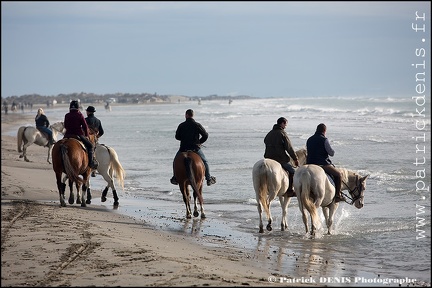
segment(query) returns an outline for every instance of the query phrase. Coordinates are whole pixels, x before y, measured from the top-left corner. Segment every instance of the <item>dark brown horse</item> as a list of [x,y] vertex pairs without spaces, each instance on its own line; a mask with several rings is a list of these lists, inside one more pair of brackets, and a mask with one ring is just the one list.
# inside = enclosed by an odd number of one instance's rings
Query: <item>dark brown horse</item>
[[[85,202],[85,193],[89,185],[89,180],[92,169],[88,165],[89,161],[87,152],[83,143],[76,139],[72,138],[64,138],[55,144],[52,150],[52,155],[53,169],[55,173],[57,185],[59,193],[60,201],[62,207],[66,207],[65,198],[65,191],[66,185],[62,179],[62,173],[66,174],[67,178],[69,181],[70,194],[68,204],[74,204],[73,183],[75,183],[77,191],[77,196],[76,203],[81,205],[82,207],[86,207],[86,204],[91,204],[91,195],[87,192],[87,199]],[[89,140],[94,144],[95,139],[93,135],[89,135]]]
[[186,208],[186,218],[190,219],[191,217],[190,198],[189,185],[193,188],[194,206],[194,211],[193,213],[194,217],[198,217],[197,198],[198,198],[201,208],[201,218],[205,218],[205,213],[204,213],[202,192],[203,184],[205,176],[205,167],[203,161],[199,155],[192,151],[179,153],[174,160],[174,173],[181,191]]

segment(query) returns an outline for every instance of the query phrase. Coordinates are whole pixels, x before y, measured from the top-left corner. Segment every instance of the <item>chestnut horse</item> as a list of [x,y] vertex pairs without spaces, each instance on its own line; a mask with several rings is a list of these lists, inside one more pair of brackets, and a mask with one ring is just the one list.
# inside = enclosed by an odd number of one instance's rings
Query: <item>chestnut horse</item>
[[[91,204],[91,196],[87,195],[87,199],[86,202],[84,194],[89,186],[89,179],[92,169],[88,165],[89,162],[87,150],[82,142],[73,138],[64,138],[55,144],[52,150],[52,155],[53,169],[55,173],[57,185],[59,193],[60,201],[62,207],[66,207],[65,198],[65,190],[66,186],[62,179],[62,174],[65,173],[69,181],[70,194],[68,204],[74,204],[73,183],[75,183],[77,191],[77,195],[76,204],[81,204],[81,207],[86,207],[86,204]],[[95,143],[95,139],[94,135],[90,134],[89,137],[90,142]]]
[[198,198],[201,208],[201,218],[205,218],[205,213],[204,213],[202,192],[203,184],[205,176],[205,167],[203,161],[199,155],[192,151],[178,153],[174,160],[174,174],[177,180],[186,208],[186,218],[190,219],[191,217],[190,198],[189,185],[193,188],[194,206],[194,211],[193,213],[194,217],[198,217],[197,198]]

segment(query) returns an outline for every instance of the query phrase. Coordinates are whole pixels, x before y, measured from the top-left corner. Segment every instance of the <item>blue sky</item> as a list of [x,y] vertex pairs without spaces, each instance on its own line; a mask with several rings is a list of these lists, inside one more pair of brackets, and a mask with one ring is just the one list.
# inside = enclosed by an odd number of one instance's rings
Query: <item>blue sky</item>
[[[415,71],[410,64],[420,60],[415,55],[415,49],[424,47],[430,56],[430,2],[279,2],[126,2],[25,2],[1,1],[1,97],[18,96],[32,93],[53,96],[63,93],[81,92],[102,94],[111,93],[150,93],[194,96],[219,95],[249,95],[257,97],[281,97],[326,96],[409,97],[415,93]],[[427,33],[416,32],[411,28],[416,12],[426,13],[426,22],[416,21],[427,26]]]

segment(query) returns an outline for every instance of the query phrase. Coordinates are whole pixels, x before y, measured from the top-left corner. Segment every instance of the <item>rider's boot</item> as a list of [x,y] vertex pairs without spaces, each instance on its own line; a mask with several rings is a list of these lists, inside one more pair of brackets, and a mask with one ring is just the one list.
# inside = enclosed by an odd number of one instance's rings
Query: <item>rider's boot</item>
[[288,189],[286,193],[288,197],[296,197],[296,194],[293,189],[293,178],[294,174],[290,173],[288,173],[289,179],[289,185]]
[[342,195],[341,188],[341,181],[339,178],[337,182],[335,179],[335,202],[345,201],[346,200],[344,196]]
[[97,160],[93,158],[93,150],[90,149],[88,152],[88,156],[89,162],[88,166],[93,169],[97,169],[98,165],[98,164]]

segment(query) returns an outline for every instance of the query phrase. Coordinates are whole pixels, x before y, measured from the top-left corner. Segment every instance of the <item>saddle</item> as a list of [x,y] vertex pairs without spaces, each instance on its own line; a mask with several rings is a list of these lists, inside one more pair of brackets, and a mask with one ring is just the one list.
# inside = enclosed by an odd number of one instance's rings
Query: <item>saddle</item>
[[64,138],[58,142],[62,141],[60,142],[62,142],[67,139],[71,139],[76,141],[80,144],[83,149],[83,150],[87,152],[87,148],[83,142],[79,139],[74,137],[70,137],[68,138]]
[[326,173],[326,175],[331,184],[335,187],[334,176]]

